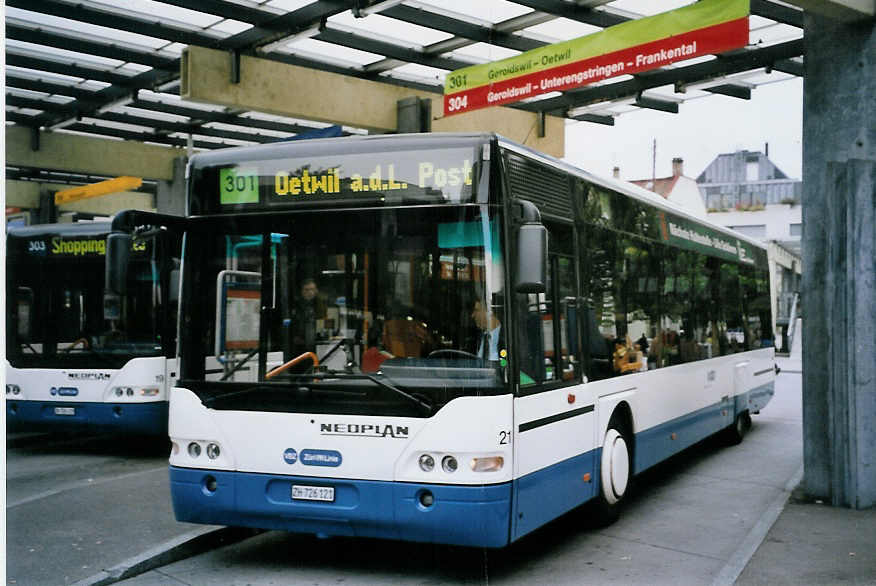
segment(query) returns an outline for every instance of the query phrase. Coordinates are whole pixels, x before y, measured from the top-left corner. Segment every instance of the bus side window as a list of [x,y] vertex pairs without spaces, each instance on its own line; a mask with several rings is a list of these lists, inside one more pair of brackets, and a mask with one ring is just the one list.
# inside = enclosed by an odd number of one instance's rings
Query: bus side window
[[558,383],[564,381],[570,383],[579,379],[581,372],[578,357],[578,342],[580,338],[576,302],[577,289],[574,257],[571,252],[573,236],[570,227],[552,225],[550,229],[549,243],[551,250],[548,266],[547,290],[543,294],[520,294],[518,307],[522,308],[518,341],[521,375],[521,386]]
[[17,307],[16,311],[17,333],[20,342],[29,342],[32,338],[32,317],[34,302],[34,294],[32,289],[28,287],[19,287],[17,290]]
[[522,387],[530,386],[543,383],[552,372],[552,363],[546,361],[546,356],[549,351],[546,345],[546,341],[552,343],[552,328],[549,335],[545,335],[545,324],[549,318],[545,294],[518,294],[518,303],[521,313],[519,321],[517,353],[520,358],[520,383]]

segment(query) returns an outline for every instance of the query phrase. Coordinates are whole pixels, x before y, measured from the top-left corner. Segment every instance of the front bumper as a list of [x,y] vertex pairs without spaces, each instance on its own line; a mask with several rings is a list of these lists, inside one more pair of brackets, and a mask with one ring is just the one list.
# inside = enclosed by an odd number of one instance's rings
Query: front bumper
[[[184,522],[251,527],[322,535],[371,537],[481,547],[503,547],[509,543],[511,483],[472,486],[446,485],[307,477],[180,468],[170,466],[170,477],[173,506],[177,520]],[[291,499],[291,484],[334,487],[334,502],[301,501]],[[422,506],[420,496],[425,491],[431,492],[434,502],[430,507]]]

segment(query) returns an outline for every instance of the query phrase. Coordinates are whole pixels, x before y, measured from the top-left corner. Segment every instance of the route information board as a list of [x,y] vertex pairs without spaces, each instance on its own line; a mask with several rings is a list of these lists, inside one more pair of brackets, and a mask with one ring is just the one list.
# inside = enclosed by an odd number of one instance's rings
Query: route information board
[[620,75],[637,73],[695,57],[744,47],[749,41],[749,0],[702,0],[683,8],[619,24],[590,35],[536,49],[500,61],[459,69],[448,75],[445,82],[444,111],[445,116],[518,101],[550,92],[568,90]]

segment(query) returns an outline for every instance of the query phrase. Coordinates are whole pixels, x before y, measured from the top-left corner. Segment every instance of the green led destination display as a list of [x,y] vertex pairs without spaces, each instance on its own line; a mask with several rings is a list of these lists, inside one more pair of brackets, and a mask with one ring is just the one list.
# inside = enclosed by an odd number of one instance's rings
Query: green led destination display
[[[18,253],[25,253],[32,256],[52,258],[91,258],[104,257],[106,253],[106,235],[97,235],[79,236],[54,234],[56,235],[42,235],[21,239],[15,238],[10,240],[10,247]],[[149,240],[133,240],[130,251],[135,255],[144,255],[150,251]]]
[[218,211],[248,209],[250,205],[270,207],[327,201],[380,202],[437,202],[460,203],[470,201],[475,180],[474,149],[466,147],[426,151],[344,154],[323,157],[274,159],[246,162],[239,165],[207,169],[199,181],[202,186],[195,192],[216,193],[219,205]]

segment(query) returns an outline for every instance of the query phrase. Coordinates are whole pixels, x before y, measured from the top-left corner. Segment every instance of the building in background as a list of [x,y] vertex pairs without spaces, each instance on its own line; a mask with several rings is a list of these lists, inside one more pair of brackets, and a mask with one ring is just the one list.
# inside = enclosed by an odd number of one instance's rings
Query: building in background
[[[767,244],[770,267],[772,307],[779,351],[789,352],[794,331],[794,323],[801,314],[798,294],[802,267],[800,242],[802,231],[802,215],[800,201],[803,182],[788,177],[761,152],[738,151],[730,154],[721,154],[695,179],[684,175],[683,159],[677,157],[672,160],[672,175],[668,177],[635,180],[631,182],[683,207],[691,214],[737,231]],[[614,176],[619,179],[619,168],[614,168]]]
[[778,329],[782,334],[780,350],[790,351],[790,338],[794,332],[793,321],[802,314],[798,306],[800,278],[802,267],[801,241],[802,231],[802,211],[801,206],[802,180],[787,177],[768,157],[768,144],[763,152],[742,150],[717,156],[696,179],[709,220],[768,243],[772,283],[773,311]]
[[[704,220],[707,216],[707,210],[701,197],[699,187],[695,179],[683,175],[683,159],[677,157],[672,160],[672,168],[673,174],[669,177],[635,180],[630,182],[654,192],[668,200],[673,202],[683,207],[690,213]],[[615,168],[615,178],[619,173],[619,169]]]

